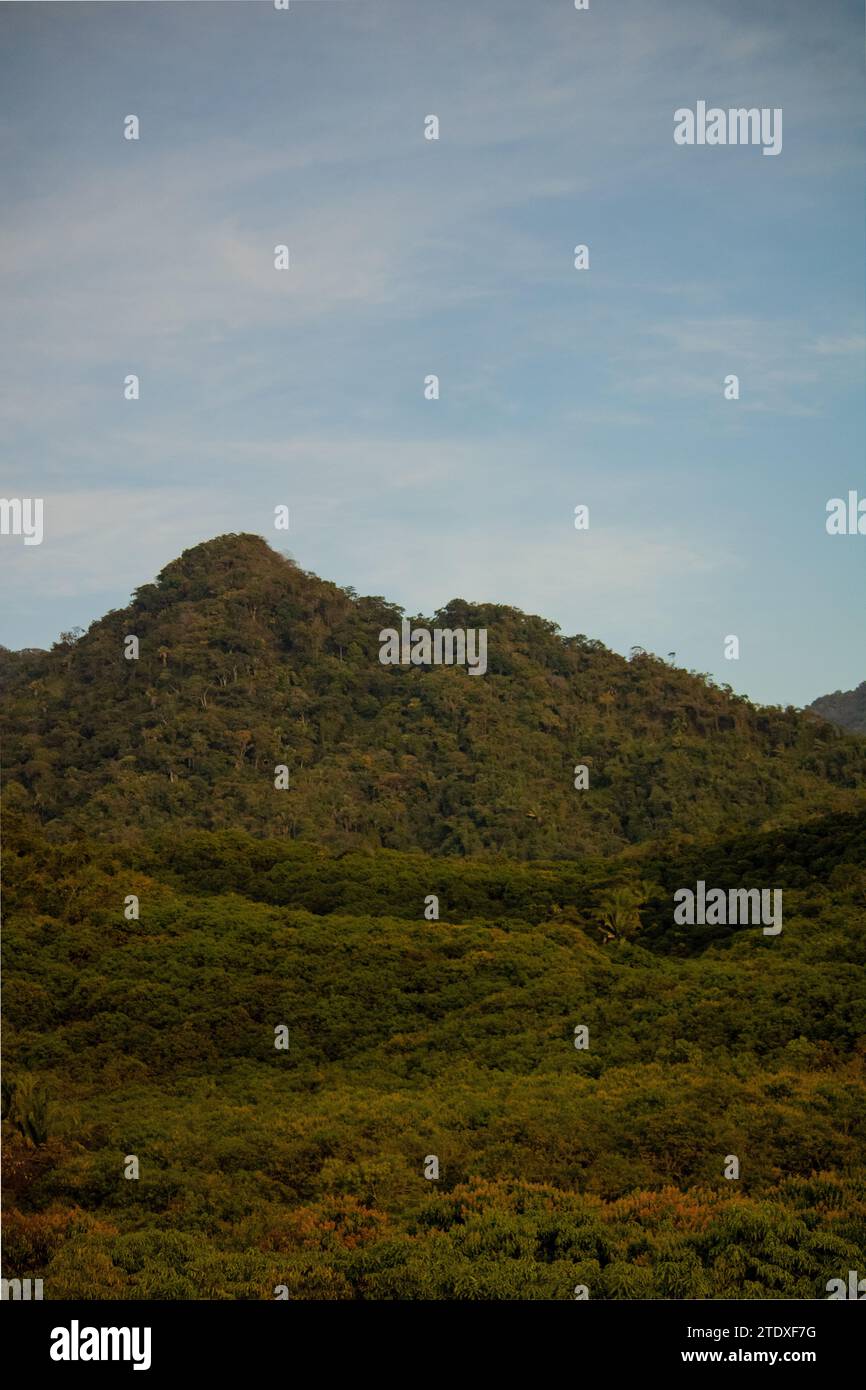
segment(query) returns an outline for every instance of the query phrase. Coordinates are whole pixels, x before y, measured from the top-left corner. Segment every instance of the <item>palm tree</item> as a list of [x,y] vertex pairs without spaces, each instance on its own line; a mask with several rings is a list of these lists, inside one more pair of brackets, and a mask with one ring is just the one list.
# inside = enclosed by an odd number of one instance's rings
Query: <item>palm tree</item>
[[605,943],[615,940],[628,940],[634,937],[642,926],[640,910],[654,890],[655,885],[643,880],[637,880],[612,886],[601,901],[598,911],[599,925]]
[[36,1147],[47,1142],[49,1122],[49,1103],[44,1089],[39,1081],[28,1075],[23,1075],[13,1081],[3,1078],[3,1116],[18,1132],[29,1146]]

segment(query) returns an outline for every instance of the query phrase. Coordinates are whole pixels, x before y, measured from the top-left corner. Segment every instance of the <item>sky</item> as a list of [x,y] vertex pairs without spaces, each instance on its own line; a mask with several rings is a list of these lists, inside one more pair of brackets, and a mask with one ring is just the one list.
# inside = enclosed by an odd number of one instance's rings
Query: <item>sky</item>
[[[860,0],[659,0],[592,0],[588,12],[562,0],[299,0],[281,12],[268,0],[239,3],[35,3],[0,3],[0,436],[0,496],[44,498],[43,544],[0,535],[0,645],[41,646],[119,606],[185,548],[228,531],[254,531],[323,577],[429,615],[455,597],[514,605],[625,652],[639,644],[765,703],[801,705],[866,677],[866,536],[826,534],[826,502],[866,488],[863,202],[863,9]],[[755,146],[676,145],[674,111],[697,105],[783,109],[783,149],[771,158]],[[277,506],[290,507],[290,533],[273,529]],[[126,115],[139,116],[140,140],[123,139]],[[274,269],[274,246],[289,246],[290,269]],[[123,398],[129,373],[140,376],[140,400]],[[589,269],[574,269],[575,245],[589,246]],[[727,375],[739,376],[740,399],[724,399]],[[578,504],[589,506],[589,530],[573,527]],[[439,400],[424,397],[427,375],[440,377]],[[727,636],[739,637],[740,659],[724,659]],[[439,117],[439,140],[424,139],[427,116]]]

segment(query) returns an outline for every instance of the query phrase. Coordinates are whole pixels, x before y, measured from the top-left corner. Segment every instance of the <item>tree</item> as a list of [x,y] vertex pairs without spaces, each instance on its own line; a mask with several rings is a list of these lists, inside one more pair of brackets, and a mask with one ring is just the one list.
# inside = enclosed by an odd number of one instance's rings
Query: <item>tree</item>
[[4,1078],[2,1104],[4,1117],[31,1147],[36,1147],[45,1144],[48,1138],[48,1099],[42,1086],[33,1076],[25,1075],[12,1082]]
[[614,940],[630,940],[641,930],[640,910],[654,890],[654,885],[645,881],[631,881],[611,887],[602,900],[598,910],[599,926],[605,943]]

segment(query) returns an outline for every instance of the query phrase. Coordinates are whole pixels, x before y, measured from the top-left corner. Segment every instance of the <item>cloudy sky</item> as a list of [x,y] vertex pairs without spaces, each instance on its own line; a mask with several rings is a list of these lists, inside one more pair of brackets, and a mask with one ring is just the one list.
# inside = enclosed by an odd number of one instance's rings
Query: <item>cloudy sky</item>
[[[587,13],[562,0],[294,0],[286,13],[267,0],[238,3],[37,3],[0,4],[0,161],[2,165],[2,496],[45,498],[43,545],[0,536],[1,644],[39,646],[119,605],[185,547],[226,531],[257,531],[320,575],[429,614],[455,596],[516,604],[624,651],[638,643],[769,703],[799,703],[863,680],[865,538],[825,533],[827,499],[866,489],[864,414],[862,7],[860,0],[659,0],[593,0]],[[697,104],[783,108],[783,152],[768,158],[756,147],[680,147],[673,142],[674,110]],[[276,505],[291,507],[291,534],[273,531]],[[126,374],[141,376],[141,400],[124,400]],[[590,506],[590,531],[574,531],[576,504]],[[291,270],[274,270],[276,244],[290,246]],[[575,244],[590,246],[590,270],[574,270]],[[723,660],[726,635],[739,635],[741,660]],[[440,400],[424,400],[424,376],[440,376]],[[127,114],[140,117],[140,141],[122,138]],[[723,399],[727,374],[740,376],[740,400]],[[424,140],[427,115],[439,116],[440,140]]]

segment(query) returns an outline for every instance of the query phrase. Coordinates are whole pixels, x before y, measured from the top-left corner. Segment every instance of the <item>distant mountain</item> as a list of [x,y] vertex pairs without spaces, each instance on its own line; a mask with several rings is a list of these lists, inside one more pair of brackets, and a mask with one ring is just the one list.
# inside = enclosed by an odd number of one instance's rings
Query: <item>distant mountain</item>
[[[253,535],[227,535],[192,548],[136,592],[128,608],[108,613],[83,635],[67,634],[48,652],[2,653],[5,797],[29,810],[57,836],[80,832],[107,839],[166,826],[245,829],[255,835],[301,839],[336,848],[382,847],[452,854],[504,853],[522,859],[609,853],[646,840],[720,837],[862,806],[866,795],[866,745],[807,713],[756,706],[704,676],[679,670],[638,649],[630,662],[585,636],[562,637],[553,623],[510,607],[454,599],[431,619],[412,619],[430,627],[487,629],[488,673],[472,676],[464,666],[384,666],[379,659],[381,628],[399,628],[403,612],[381,597],[361,597],[304,571]],[[289,790],[275,790],[275,767],[288,768]],[[575,766],[587,766],[589,788],[575,790]],[[139,659],[124,659],[130,637],[138,638]]]
[[808,708],[835,725],[852,733],[866,734],[866,680],[853,690],[845,692],[840,691],[817,698]]

